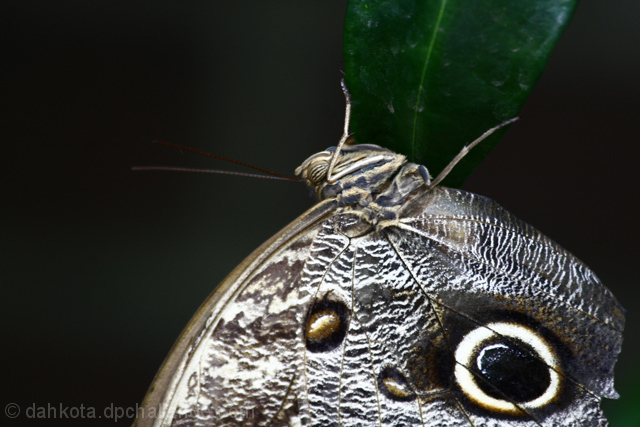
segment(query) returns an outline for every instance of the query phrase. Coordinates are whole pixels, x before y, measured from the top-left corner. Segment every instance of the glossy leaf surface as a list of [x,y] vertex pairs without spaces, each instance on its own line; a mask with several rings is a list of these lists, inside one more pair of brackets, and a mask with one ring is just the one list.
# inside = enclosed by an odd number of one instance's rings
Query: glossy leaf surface
[[[407,155],[413,161],[426,165],[432,176],[437,175],[462,148],[492,127],[516,115],[542,72],[552,49],[569,20],[576,5],[577,0],[533,0],[527,1],[505,0],[350,0],[345,21],[345,79],[352,96],[353,108],[351,129],[357,142],[378,144]],[[458,187],[496,144],[507,129],[502,129],[477,147],[456,167],[442,184]]]

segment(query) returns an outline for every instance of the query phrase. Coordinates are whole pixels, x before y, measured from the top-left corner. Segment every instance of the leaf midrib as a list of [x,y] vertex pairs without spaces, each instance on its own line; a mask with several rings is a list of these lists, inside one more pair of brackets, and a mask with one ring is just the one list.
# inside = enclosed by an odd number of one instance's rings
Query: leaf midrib
[[426,77],[426,72],[428,68],[431,57],[437,36],[448,0],[442,0],[437,20],[434,27],[422,70],[416,103],[414,109],[414,115],[411,145],[411,154],[412,160],[416,160],[416,138],[417,126],[419,107],[423,91],[424,91],[424,84]]

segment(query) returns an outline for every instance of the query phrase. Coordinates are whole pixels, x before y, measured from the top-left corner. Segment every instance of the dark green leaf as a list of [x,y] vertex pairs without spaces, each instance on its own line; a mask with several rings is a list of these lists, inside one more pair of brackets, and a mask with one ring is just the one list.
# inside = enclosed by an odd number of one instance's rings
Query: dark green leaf
[[[411,160],[426,165],[432,175],[437,175],[462,148],[490,128],[516,115],[542,72],[552,49],[571,16],[578,0],[433,0],[350,0],[345,21],[345,79],[353,99],[352,130],[357,142],[378,144],[409,156]],[[486,140],[465,157],[443,183],[450,186],[459,186],[497,143],[506,128]]]

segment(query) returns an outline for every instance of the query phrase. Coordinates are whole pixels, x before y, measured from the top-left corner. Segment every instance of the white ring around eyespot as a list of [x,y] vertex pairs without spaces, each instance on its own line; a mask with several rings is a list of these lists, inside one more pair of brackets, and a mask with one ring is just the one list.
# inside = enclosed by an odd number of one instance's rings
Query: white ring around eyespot
[[516,339],[530,346],[544,363],[549,366],[550,384],[542,395],[530,401],[517,404],[523,408],[532,409],[539,408],[547,404],[558,394],[560,387],[560,378],[558,372],[558,362],[551,347],[537,334],[529,328],[515,323],[495,322],[478,328],[471,331],[462,339],[455,352],[456,365],[454,371],[455,377],[458,384],[467,397],[478,404],[490,410],[515,414],[520,412],[517,406],[510,402],[502,399],[497,399],[486,394],[477,384],[473,374],[468,367],[475,363],[471,359],[478,348],[483,342],[498,335]]

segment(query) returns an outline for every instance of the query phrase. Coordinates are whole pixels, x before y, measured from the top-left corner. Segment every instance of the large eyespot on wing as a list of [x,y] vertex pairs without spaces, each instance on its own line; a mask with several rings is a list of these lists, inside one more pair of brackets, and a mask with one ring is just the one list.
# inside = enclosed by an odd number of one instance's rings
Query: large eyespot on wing
[[297,388],[300,384],[304,346],[302,328],[314,285],[323,275],[322,266],[342,251],[347,239],[328,228],[329,234],[320,245],[314,244],[334,206],[332,201],[317,205],[259,248],[233,272],[209,298],[196,314],[179,339],[158,374],[138,414],[135,426],[210,425],[279,422],[300,420],[305,416],[301,411]]
[[390,241],[407,267],[436,305],[468,317],[476,326],[493,322],[483,314],[492,311],[512,312],[536,320],[561,341],[567,353],[560,356],[565,363],[563,373],[571,384],[575,384],[574,400],[554,409],[555,413],[534,410],[529,412],[541,412],[541,419],[562,423],[568,420],[586,425],[605,421],[599,410],[599,397],[617,397],[613,387],[613,367],[621,346],[621,333],[624,322],[623,309],[612,295],[583,263],[529,225],[525,224],[488,199],[458,190],[435,188],[424,194],[418,194],[400,211],[400,220],[385,228]]
[[558,358],[553,348],[538,334],[530,328],[514,323],[500,322],[478,327],[465,335],[455,350],[456,365],[454,373],[457,384],[468,399],[488,411],[514,415],[524,415],[521,409],[536,409],[543,408],[558,399],[562,386]]

